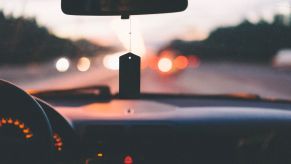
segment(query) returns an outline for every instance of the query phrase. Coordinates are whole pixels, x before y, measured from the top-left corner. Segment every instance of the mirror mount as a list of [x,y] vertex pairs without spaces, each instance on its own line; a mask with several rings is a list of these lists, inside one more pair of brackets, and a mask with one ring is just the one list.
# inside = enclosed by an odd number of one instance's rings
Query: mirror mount
[[126,20],[124,19],[129,19],[130,17],[130,15],[126,14],[122,14],[121,17],[121,19]]

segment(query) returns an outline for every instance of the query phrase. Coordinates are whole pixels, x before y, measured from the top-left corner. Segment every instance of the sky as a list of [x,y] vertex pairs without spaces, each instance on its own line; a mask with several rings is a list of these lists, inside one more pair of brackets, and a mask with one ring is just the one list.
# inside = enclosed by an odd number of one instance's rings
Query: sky
[[[133,39],[142,40],[146,46],[155,48],[167,43],[172,39],[195,40],[201,40],[206,38],[212,30],[218,27],[223,26],[235,25],[245,19],[256,22],[262,18],[268,21],[272,21],[272,17],[274,13],[281,13],[285,14],[290,12],[290,8],[291,0],[189,0],[189,5],[186,11],[179,13],[153,15],[133,16],[131,18],[133,29],[132,35]],[[0,8],[5,14],[17,17],[22,16],[30,18],[36,18],[39,25],[47,27],[50,31],[60,37],[73,39],[86,38],[105,45],[116,44],[121,44],[123,38],[128,37],[129,27],[129,21],[120,19],[120,17],[85,17],[64,15],[61,10],[60,0],[0,0]]]

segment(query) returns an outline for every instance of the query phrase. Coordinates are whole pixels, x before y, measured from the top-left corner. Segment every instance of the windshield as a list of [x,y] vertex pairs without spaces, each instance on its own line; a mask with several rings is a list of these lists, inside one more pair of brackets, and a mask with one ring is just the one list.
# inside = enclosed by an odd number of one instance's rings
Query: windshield
[[103,84],[111,86],[112,92],[118,92],[118,57],[122,54],[130,51],[142,57],[142,71],[141,88],[142,92],[161,93],[207,94],[249,93],[271,98],[286,99],[291,99],[291,23],[291,0],[189,0],[189,7],[185,12],[168,14],[137,16],[131,16],[131,20],[122,20],[118,17],[85,17],[64,15],[61,10],[60,0],[0,0],[0,78],[10,81],[26,89],[34,89],[41,90],[71,88]]

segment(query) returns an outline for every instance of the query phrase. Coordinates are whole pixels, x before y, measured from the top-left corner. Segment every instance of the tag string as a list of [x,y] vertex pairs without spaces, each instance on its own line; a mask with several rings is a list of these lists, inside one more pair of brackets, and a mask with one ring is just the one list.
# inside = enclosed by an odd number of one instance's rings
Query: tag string
[[129,19],[129,31],[130,29],[129,34],[129,50],[131,53],[132,49],[132,29],[131,16]]

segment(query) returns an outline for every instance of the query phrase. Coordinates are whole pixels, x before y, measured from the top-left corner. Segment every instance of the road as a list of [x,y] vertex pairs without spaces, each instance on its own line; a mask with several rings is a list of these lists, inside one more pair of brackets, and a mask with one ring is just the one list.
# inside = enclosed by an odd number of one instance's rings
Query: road
[[[143,92],[183,93],[200,94],[211,94],[236,93],[248,93],[257,94],[268,98],[291,99],[291,71],[286,71],[276,70],[266,66],[260,65],[237,64],[223,63],[219,64],[207,63],[203,63],[198,69],[188,69],[175,75],[169,76],[162,76],[158,73],[150,70],[149,69],[142,72],[142,77],[141,84]],[[25,89],[52,89],[69,88],[90,85],[101,84],[111,86],[112,92],[118,92],[118,71],[110,71],[100,66],[95,65],[94,68],[87,72],[83,73],[75,71],[71,71],[67,73],[59,73],[50,67],[51,63],[46,65],[38,66],[33,65],[25,67],[0,67],[0,78],[13,82]]]

